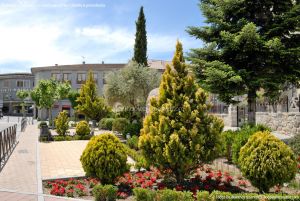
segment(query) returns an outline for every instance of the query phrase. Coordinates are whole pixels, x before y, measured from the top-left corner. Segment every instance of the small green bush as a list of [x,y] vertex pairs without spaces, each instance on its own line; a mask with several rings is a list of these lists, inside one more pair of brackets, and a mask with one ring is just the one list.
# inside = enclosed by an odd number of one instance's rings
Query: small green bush
[[126,126],[129,124],[129,120],[128,120],[125,118],[117,118],[113,121],[112,130],[115,131],[116,131],[123,134]]
[[222,156],[226,156],[226,157],[229,163],[230,162],[232,161],[232,143],[237,133],[236,131],[228,130],[229,131],[225,131],[221,133],[222,149],[221,153]]
[[135,162],[135,167],[139,172],[141,169],[142,168],[149,169],[150,167],[150,166],[147,162],[143,155],[139,152],[133,149],[132,149],[125,144],[123,144],[125,150],[127,155],[131,157],[136,163]]
[[73,139],[73,137],[69,136],[53,136],[53,140],[56,141],[72,141]]
[[155,201],[155,198],[156,192],[152,190],[141,188],[134,188],[133,191],[136,201]]
[[287,140],[287,143],[298,157],[300,154],[300,134],[298,134],[293,137]]
[[127,138],[127,143],[130,148],[133,149],[138,150],[138,142],[139,138],[138,137],[134,135],[135,136],[133,136],[128,139]]
[[99,129],[112,130],[112,126],[114,121],[114,118],[102,118],[99,123]]
[[74,140],[90,140],[92,136],[90,135],[82,135],[84,136],[79,135],[75,135],[74,138]]
[[130,134],[130,136],[134,136],[135,135],[139,136],[141,128],[142,128],[142,126],[141,122],[138,122],[134,123],[130,123],[125,126],[123,134],[125,135]]
[[197,193],[197,201],[210,201],[209,196],[209,192],[207,191],[200,191],[198,192]]
[[257,187],[261,192],[268,192],[270,188],[278,184],[282,184],[291,180],[294,178],[297,170],[297,163],[294,154],[290,148],[285,144],[267,131],[263,132],[258,132],[251,136],[246,144],[242,147],[240,151],[239,162],[241,169],[241,171],[246,178],[249,179],[253,186]]
[[86,147],[80,159],[82,164],[83,168],[88,176],[95,176],[99,178],[103,184],[113,184],[116,178],[124,173],[128,170],[128,165],[126,164],[127,160],[127,155],[124,146],[118,138],[113,134],[109,133],[105,133],[100,135],[92,137]]
[[95,198],[95,201],[115,201],[117,198],[117,188],[115,186],[111,185],[97,185],[93,188],[92,192]]
[[241,129],[237,131],[237,135],[235,135],[232,146],[232,160],[235,164],[239,165],[238,162],[239,155],[241,147],[243,147],[247,142],[250,136],[259,131],[270,131],[271,129],[266,126],[259,124],[255,126],[247,124],[245,124]]
[[156,200],[159,201],[190,201],[194,201],[193,194],[190,192],[174,191],[176,190],[165,189],[167,190],[161,190],[157,191]]
[[58,116],[55,120],[56,132],[61,136],[65,136],[65,135],[69,128],[69,119],[66,111],[61,111],[63,112],[60,112]]
[[76,135],[82,136],[89,135],[91,131],[89,126],[88,122],[84,121],[80,121],[76,126]]

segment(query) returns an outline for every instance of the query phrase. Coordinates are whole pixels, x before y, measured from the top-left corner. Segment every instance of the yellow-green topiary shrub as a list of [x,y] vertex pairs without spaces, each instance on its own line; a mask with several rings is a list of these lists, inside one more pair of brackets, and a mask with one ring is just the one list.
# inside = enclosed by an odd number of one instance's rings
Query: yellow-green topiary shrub
[[61,111],[63,112],[60,112],[58,116],[55,120],[56,132],[61,136],[65,136],[65,135],[69,128],[69,119],[66,111]]
[[80,136],[82,136],[89,135],[91,130],[90,129],[88,122],[84,121],[80,121],[76,126],[76,134]]
[[257,187],[261,193],[264,192],[268,192],[270,188],[278,184],[282,184],[289,181],[294,178],[297,170],[297,165],[294,154],[290,148],[284,143],[278,139],[269,132],[265,131],[266,132],[258,132],[251,136],[246,144],[242,147],[240,151],[239,162],[241,170],[244,176],[249,179],[253,186]]
[[84,170],[88,176],[95,176],[100,179],[102,184],[113,184],[116,178],[124,173],[128,171],[127,158],[126,152],[124,147],[120,140],[113,134],[109,133],[105,133],[100,135],[92,137],[81,156],[80,160],[82,164]]

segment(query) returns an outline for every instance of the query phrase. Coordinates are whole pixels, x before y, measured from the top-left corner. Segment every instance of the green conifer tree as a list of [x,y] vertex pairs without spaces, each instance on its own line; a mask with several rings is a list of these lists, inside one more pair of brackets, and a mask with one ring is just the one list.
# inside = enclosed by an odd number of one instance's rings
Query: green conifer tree
[[245,0],[200,0],[199,6],[203,14],[206,18],[206,25],[201,27],[188,27],[188,33],[198,39],[200,39],[205,43],[204,47],[196,49],[192,49],[188,56],[189,60],[194,64],[196,73],[201,86],[213,93],[219,94],[219,98],[223,101],[229,103],[235,102],[233,96],[248,94],[248,119],[249,123],[255,124],[256,100],[256,92],[262,88],[264,89],[266,97],[271,100],[276,100],[280,92],[287,83],[298,83],[300,76],[300,36],[299,32],[300,28],[300,5],[299,0],[265,0],[261,1]]
[[136,33],[135,37],[134,54],[133,60],[140,64],[144,66],[148,66],[147,59],[147,44],[146,25],[146,21],[143,9],[141,6],[138,19],[136,23]]
[[162,81],[159,88],[159,94],[158,98],[152,98],[150,102],[150,112],[145,118],[139,141],[139,147],[143,152],[146,159],[149,163],[162,169],[171,169],[178,182],[182,182],[187,175],[201,163],[209,161],[215,157],[217,153],[219,145],[220,134],[223,128],[223,121],[214,116],[207,113],[211,105],[206,103],[207,95],[195,82],[193,77],[188,72],[183,56],[181,43],[177,42],[175,55],[172,62],[173,66],[167,66],[162,78]]
[[77,100],[78,105],[76,106],[76,110],[80,113],[84,114],[89,119],[98,121],[102,118],[106,116],[110,111],[110,109],[105,102],[104,98],[98,96],[97,91],[97,87],[94,78],[93,73],[90,71],[87,78],[86,83],[82,85],[80,90],[80,94]]

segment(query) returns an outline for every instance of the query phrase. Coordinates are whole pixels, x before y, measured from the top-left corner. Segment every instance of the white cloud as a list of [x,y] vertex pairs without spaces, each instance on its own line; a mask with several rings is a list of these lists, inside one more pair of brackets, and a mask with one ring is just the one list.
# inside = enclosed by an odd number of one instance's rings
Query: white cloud
[[[0,6],[0,69],[0,73],[20,71],[29,71],[31,66],[44,66],[57,64],[70,64],[82,62],[82,56],[85,56],[88,63],[99,62],[103,60],[110,62],[127,62],[132,55],[135,35],[135,30],[131,30],[117,25],[116,26],[108,25],[85,26],[83,22],[77,22],[76,13],[69,10],[65,10],[69,13],[55,13],[47,12],[43,9],[35,8],[21,8],[19,7],[6,9]],[[183,42],[185,51],[189,49],[191,45],[190,39],[185,38],[175,35],[152,33],[148,33],[148,56],[150,59],[152,54],[174,52],[176,40],[179,39]],[[22,66],[13,68],[6,68],[5,64],[15,63],[21,65],[26,63],[26,66]]]

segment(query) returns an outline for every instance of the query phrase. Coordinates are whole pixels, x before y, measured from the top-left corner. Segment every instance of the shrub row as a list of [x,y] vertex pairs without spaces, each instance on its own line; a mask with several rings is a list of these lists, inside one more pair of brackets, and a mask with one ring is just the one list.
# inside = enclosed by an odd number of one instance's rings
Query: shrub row
[[135,122],[137,123],[130,123],[130,121],[128,119],[124,118],[104,118],[100,120],[99,125],[99,129],[103,129],[116,131],[123,134],[123,135],[130,134],[131,136],[135,135],[139,135],[141,127],[142,127],[141,123]]
[[[199,191],[196,196],[196,201],[216,201],[220,200],[225,201],[241,201],[245,200],[252,201],[262,201],[269,200],[269,201],[273,200],[280,201],[295,200],[299,200],[300,196],[296,195],[274,194],[266,194],[246,193],[232,194],[228,192],[213,191],[210,195],[208,191]],[[172,190],[163,190],[155,191],[147,189],[140,188],[136,188],[133,190],[136,200],[139,201],[191,201],[195,200],[191,192],[184,192]]]
[[246,144],[250,136],[259,131],[270,131],[270,128],[267,127],[263,125],[257,124],[259,125],[254,126],[246,124],[239,130],[235,131],[226,131],[221,134],[222,139],[223,143],[222,150],[222,154],[227,157],[228,161],[232,161],[236,164],[238,164],[239,153],[241,148]]

